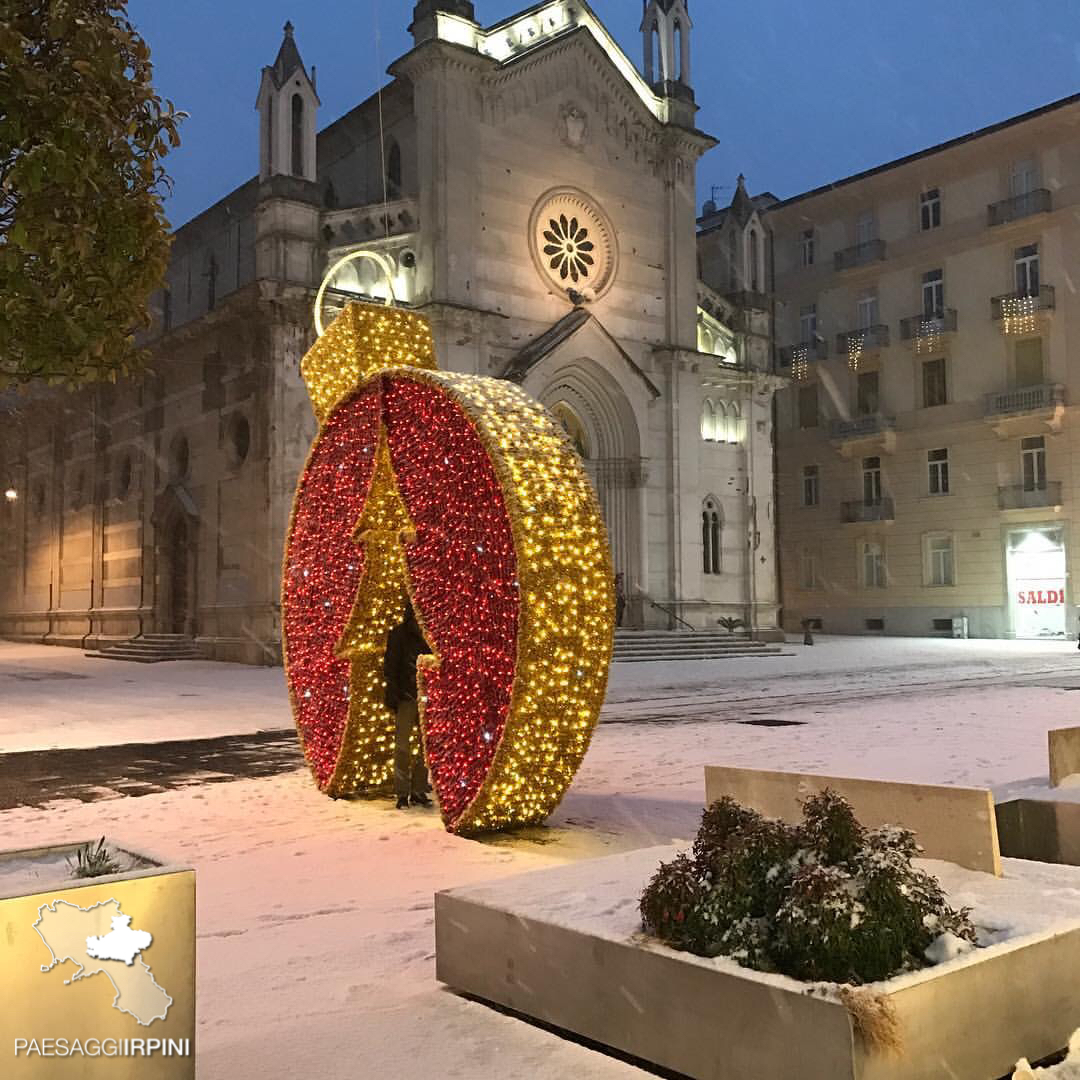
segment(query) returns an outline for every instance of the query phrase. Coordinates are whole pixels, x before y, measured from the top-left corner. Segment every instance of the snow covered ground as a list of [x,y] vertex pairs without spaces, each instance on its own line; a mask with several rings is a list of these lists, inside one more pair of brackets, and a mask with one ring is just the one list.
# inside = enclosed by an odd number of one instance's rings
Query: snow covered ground
[[[580,774],[548,827],[477,841],[449,837],[432,811],[397,812],[385,801],[334,802],[317,793],[303,769],[269,779],[202,785],[146,796],[0,812],[0,849],[100,837],[193,864],[199,874],[199,1052],[201,1077],[251,1080],[299,1075],[475,1078],[641,1077],[641,1071],[450,993],[434,982],[433,892],[588,857],[691,839],[702,807],[704,764],[744,765],[950,783],[1010,785],[1046,776],[1046,729],[1075,723],[1080,656],[1069,643],[910,641],[899,639],[826,639],[812,650],[793,645],[791,656],[685,664],[615,665],[609,704]],[[289,726],[281,671],[192,663],[139,666],[85,659],[77,652],[0,643],[0,742],[6,750],[236,734]],[[91,979],[71,992],[97,993]]]

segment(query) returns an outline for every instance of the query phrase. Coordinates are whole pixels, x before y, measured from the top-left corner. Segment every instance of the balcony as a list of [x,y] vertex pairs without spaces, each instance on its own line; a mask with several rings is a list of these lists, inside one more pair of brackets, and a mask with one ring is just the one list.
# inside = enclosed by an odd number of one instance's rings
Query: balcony
[[841,419],[831,421],[829,428],[829,439],[843,457],[853,457],[876,450],[891,453],[895,448],[895,418],[878,413],[874,413],[845,420]]
[[1056,305],[1055,290],[1053,286],[1043,285],[1034,293],[1018,292],[999,295],[992,298],[992,316],[995,321],[1000,321],[1002,333],[1006,335],[1027,334],[1037,331],[1045,314],[1054,310]]
[[998,493],[999,506],[1001,510],[1040,509],[1038,508],[1060,507],[1062,503],[1062,483],[1058,481],[1048,481],[1043,488],[1029,489],[1022,485],[999,486]]
[[890,334],[889,327],[884,324],[880,324],[851,331],[838,333],[836,341],[837,352],[842,356],[850,356],[852,352],[864,353],[888,346],[890,342]]
[[883,260],[885,256],[885,244],[883,240],[877,239],[852,246],[835,252],[834,257],[835,270],[840,271],[857,267]]
[[842,514],[844,523],[861,523],[895,521],[894,503],[892,497],[884,497],[874,502],[868,502],[864,500],[846,501],[842,503]]
[[771,307],[771,302],[768,294],[753,290],[742,290],[725,294],[725,299],[740,311],[753,312],[768,312]]
[[783,346],[778,349],[778,363],[781,370],[791,370],[795,378],[804,377],[810,364],[827,359],[827,347],[822,340],[809,343],[800,343],[787,346]]
[[1048,212],[1052,209],[1052,192],[1048,189],[1037,189],[1030,192],[1016,195],[988,206],[988,226],[993,227],[1010,223],[1036,214]]
[[954,333],[957,328],[957,313],[955,309],[947,309],[932,315],[921,314],[902,319],[900,323],[900,336],[902,341],[912,343],[918,352],[939,348],[944,335]]
[[1064,417],[1065,405],[1065,387],[1061,384],[1042,384],[993,393],[986,395],[984,405],[984,418],[1002,438],[1021,437],[1059,431]]

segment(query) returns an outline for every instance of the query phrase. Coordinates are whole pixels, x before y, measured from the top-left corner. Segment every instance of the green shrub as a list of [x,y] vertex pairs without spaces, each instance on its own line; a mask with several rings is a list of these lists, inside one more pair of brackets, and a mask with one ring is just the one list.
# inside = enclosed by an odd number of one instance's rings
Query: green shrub
[[849,803],[830,789],[805,800],[802,823],[793,826],[768,818],[725,797],[705,809],[691,859],[686,853],[661,866],[641,897],[643,927],[674,947],[704,956],[726,955],[753,969],[781,972],[803,980],[862,984],[925,966],[924,950],[941,934],[950,933],[974,944],[975,934],[967,909],[950,909],[938,881],[911,864],[920,850],[912,832],[896,827],[868,829],[859,824]]

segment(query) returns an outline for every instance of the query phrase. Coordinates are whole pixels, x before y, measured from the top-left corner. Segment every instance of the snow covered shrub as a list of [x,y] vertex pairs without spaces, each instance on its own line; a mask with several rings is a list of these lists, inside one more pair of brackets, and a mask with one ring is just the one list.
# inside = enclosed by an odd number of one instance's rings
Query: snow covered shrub
[[726,797],[706,809],[692,852],[661,866],[641,897],[643,927],[674,947],[705,956],[726,955],[751,968],[784,973],[803,980],[862,984],[926,965],[926,950],[943,935],[974,944],[976,935],[965,910],[951,910],[936,879],[911,865],[920,850],[911,831],[893,827],[866,829],[857,820],[849,803],[830,789],[806,799],[799,826],[768,819]]

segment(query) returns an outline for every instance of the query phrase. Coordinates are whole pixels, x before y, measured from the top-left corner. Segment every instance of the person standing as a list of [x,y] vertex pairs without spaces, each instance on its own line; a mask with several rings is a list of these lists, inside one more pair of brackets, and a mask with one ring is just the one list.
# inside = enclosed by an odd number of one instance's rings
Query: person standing
[[622,626],[627,600],[624,581],[624,575],[618,572],[615,576],[614,588],[615,594],[615,606],[616,626],[617,628]]
[[411,805],[432,806],[431,800],[428,796],[428,773],[422,751],[413,759],[412,738],[419,722],[417,676],[418,657],[431,652],[420,630],[412,605],[407,603],[403,621],[389,633],[384,661],[385,704],[396,715],[394,766],[394,781],[397,809],[404,809]]

